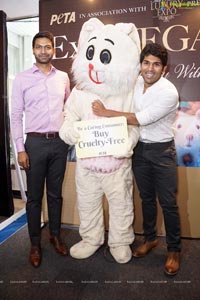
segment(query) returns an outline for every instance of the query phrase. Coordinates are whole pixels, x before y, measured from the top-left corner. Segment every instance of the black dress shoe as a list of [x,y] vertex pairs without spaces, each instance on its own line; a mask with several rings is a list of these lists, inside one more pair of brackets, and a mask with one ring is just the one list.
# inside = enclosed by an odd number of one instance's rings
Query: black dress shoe
[[65,256],[67,253],[68,252],[66,247],[59,237],[55,236],[51,236],[50,239],[50,241],[53,245],[57,253],[59,253],[61,255]]
[[41,248],[37,246],[32,246],[30,252],[29,256],[29,260],[33,267],[34,266],[36,268],[40,266],[41,262],[42,253],[41,252]]

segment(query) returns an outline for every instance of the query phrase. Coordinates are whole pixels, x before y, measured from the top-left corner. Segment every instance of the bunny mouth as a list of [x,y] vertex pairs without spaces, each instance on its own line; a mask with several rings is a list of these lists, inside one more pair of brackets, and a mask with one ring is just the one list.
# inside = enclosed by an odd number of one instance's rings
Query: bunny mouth
[[89,64],[89,76],[90,80],[96,84],[102,84],[104,81],[104,72],[98,71],[94,71],[93,68],[94,70],[94,66],[91,64]]

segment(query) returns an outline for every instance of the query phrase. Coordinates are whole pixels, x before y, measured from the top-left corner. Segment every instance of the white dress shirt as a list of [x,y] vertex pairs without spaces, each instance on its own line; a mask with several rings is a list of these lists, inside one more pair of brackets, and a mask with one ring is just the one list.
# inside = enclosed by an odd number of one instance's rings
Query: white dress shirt
[[170,81],[165,78],[161,77],[158,81],[148,88],[146,90],[143,94],[144,88],[144,79],[140,75],[135,86],[134,97],[134,103],[135,107],[136,117],[140,125],[140,136],[139,140],[146,143],[165,142],[171,141],[174,138],[173,125],[175,121],[177,108],[178,107],[179,99],[178,93],[176,88]]

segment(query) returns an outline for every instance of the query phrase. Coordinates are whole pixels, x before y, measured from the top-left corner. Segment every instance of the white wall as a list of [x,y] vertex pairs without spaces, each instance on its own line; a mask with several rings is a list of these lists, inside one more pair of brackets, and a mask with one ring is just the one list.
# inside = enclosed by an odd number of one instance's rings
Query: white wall
[[2,10],[6,13],[7,17],[8,20],[13,19],[27,17],[39,16],[39,0],[0,0],[0,10]]

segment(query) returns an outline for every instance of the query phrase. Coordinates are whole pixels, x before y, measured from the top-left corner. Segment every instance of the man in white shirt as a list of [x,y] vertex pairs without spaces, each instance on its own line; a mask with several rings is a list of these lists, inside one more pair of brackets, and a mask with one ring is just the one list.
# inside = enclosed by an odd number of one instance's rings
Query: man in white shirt
[[143,257],[153,248],[157,246],[158,242],[156,235],[156,223],[157,213],[156,196],[157,196],[163,212],[166,235],[166,239],[168,254],[164,270],[167,275],[173,275],[177,274],[180,264],[181,239],[180,236],[180,225],[178,209],[176,202],[177,182],[176,154],[174,143],[173,124],[175,120],[179,97],[176,88],[172,83],[162,76],[165,72],[168,58],[168,54],[165,48],[158,44],[147,44],[140,54],[141,74],[137,81],[134,92],[134,97],[135,113],[125,113],[109,110],[107,110],[99,100],[94,101],[92,105],[93,111],[96,115],[107,117],[126,116],[128,124],[140,126],[140,138],[133,157],[133,170],[142,201],[143,225],[145,239],[144,243],[133,252],[133,256],[138,258]]

